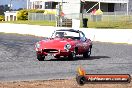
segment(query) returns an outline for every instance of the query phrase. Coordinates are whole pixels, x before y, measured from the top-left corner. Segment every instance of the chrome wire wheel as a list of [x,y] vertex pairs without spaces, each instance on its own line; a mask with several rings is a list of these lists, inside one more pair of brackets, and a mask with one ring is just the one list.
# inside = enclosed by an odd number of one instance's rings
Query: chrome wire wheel
[[91,48],[89,48],[88,51],[84,52],[83,54],[83,58],[89,58],[91,54]]
[[76,57],[76,53],[75,52],[71,52],[68,57],[68,60],[74,60]]

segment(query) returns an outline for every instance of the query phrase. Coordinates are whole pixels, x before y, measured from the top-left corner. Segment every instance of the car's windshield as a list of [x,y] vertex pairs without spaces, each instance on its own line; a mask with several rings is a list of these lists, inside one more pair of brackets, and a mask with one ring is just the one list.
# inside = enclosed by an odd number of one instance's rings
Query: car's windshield
[[58,31],[54,32],[54,34],[52,36],[52,38],[69,38],[76,39],[80,39],[79,34],[78,32],[65,31]]

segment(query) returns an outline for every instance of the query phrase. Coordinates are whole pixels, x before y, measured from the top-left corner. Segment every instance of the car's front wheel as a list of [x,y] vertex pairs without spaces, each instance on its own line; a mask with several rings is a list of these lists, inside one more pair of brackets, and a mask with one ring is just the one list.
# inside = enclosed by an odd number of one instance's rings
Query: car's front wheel
[[83,54],[83,58],[89,58],[91,54],[91,48],[90,48],[85,52]]
[[76,57],[76,53],[72,52],[71,52],[68,57],[68,60],[74,60]]
[[57,55],[53,57],[55,57],[55,58],[59,59],[61,57]]
[[45,56],[41,54],[37,54],[37,59],[40,61],[44,61],[45,57]]

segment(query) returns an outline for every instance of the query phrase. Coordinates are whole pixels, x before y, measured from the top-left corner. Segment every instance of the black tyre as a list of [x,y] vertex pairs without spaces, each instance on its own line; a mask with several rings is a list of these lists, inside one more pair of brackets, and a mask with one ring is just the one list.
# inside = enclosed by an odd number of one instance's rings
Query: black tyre
[[83,76],[77,76],[76,79],[77,83],[81,86],[85,84],[86,82],[86,78]]
[[45,57],[44,55],[38,54],[37,55],[37,59],[40,61],[44,61]]
[[88,51],[84,52],[83,54],[83,58],[89,58],[91,54],[91,48],[89,48]]
[[68,57],[68,60],[74,60],[76,58],[76,54],[73,52],[71,52]]
[[57,55],[53,57],[55,57],[55,58],[59,59],[61,57]]

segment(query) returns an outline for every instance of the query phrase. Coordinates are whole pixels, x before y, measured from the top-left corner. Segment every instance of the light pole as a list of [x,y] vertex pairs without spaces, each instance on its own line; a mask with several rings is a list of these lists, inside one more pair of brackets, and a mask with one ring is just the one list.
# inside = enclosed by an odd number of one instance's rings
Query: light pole
[[83,0],[81,0],[82,10],[82,27],[83,25],[83,19],[84,9],[85,1]]
[[82,2],[82,18],[83,20],[84,8],[84,2]]
[[10,0],[9,5],[9,11],[11,11],[12,3],[13,0]]
[[29,9],[29,0],[27,0],[27,9]]
[[99,2],[99,11],[100,9],[100,0]]
[[61,6],[62,11],[63,9],[63,0],[62,0],[61,4],[62,2]]
[[57,18],[57,23],[56,21],[57,25],[57,26],[61,26],[61,21],[60,23],[61,15],[61,6],[59,2],[57,6],[56,5],[57,14],[56,12]]

